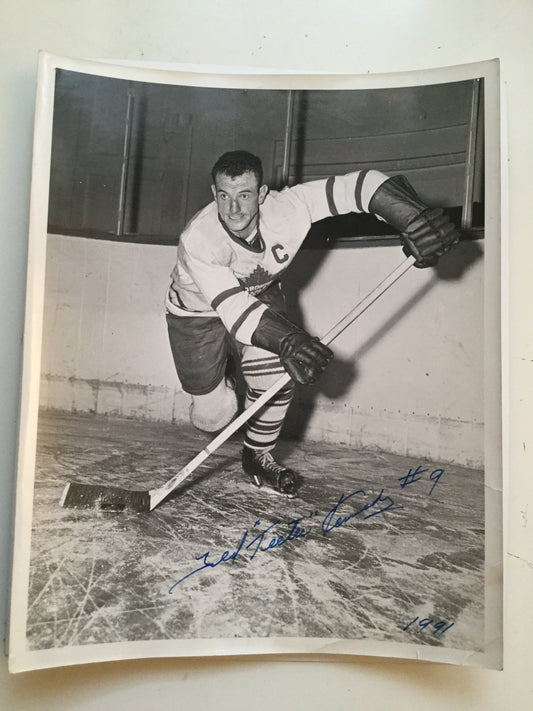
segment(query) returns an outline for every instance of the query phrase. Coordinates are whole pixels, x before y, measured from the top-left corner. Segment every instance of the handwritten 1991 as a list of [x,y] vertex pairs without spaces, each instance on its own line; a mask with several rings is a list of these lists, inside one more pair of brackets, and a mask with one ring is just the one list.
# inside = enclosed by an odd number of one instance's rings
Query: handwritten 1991
[[445,621],[436,622],[433,618],[425,618],[420,621],[418,615],[403,628],[403,632],[409,629],[414,623],[418,621],[418,625],[413,628],[418,633],[425,631],[429,628],[435,636],[443,635],[449,629],[454,626],[453,622],[449,624]]

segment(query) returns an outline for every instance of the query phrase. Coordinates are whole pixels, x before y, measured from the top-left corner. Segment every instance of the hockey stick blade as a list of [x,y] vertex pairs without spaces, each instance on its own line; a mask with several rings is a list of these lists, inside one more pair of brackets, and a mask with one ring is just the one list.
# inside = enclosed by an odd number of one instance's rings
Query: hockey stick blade
[[[65,486],[60,502],[60,506],[85,509],[92,508],[112,512],[133,511],[138,513],[151,511],[158,505],[209,456],[290,381],[290,376],[286,373],[235,419],[180,471],[160,487],[147,491],[133,491],[116,487],[70,483]],[[336,338],[400,278],[415,262],[414,257],[408,257],[370,292],[347,314],[324,335],[321,340],[325,345],[329,345]]]
[[119,512],[130,511],[138,513],[151,511],[150,502],[150,493],[146,491],[133,491],[111,486],[89,485],[70,482],[65,487],[59,504],[66,508],[89,509],[95,509],[107,512]]

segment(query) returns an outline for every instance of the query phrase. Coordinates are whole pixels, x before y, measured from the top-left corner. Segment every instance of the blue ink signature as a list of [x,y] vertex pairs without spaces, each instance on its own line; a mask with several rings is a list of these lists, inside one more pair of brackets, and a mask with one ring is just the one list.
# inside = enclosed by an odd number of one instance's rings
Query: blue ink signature
[[[278,520],[257,533],[253,530],[261,526],[261,521],[257,520],[252,528],[245,530],[237,547],[231,553],[228,549],[217,558],[212,558],[210,550],[194,558],[202,564],[181,578],[170,587],[168,594],[172,594],[175,588],[193,575],[207,569],[212,569],[222,564],[233,563],[240,556],[244,555],[244,551],[251,551],[246,560],[253,560],[258,554],[267,552],[283,546],[289,542],[304,539],[312,532],[312,525],[301,523],[306,519],[313,519],[319,516],[319,512],[315,511],[284,524]],[[363,519],[402,508],[401,504],[397,506],[389,496],[384,496],[384,488],[373,500],[366,503],[360,508],[347,515],[339,514],[339,509],[347,502],[357,495],[367,496],[364,490],[359,489],[349,494],[342,494],[337,502],[329,512],[322,518],[321,528],[323,536],[341,527],[360,514],[364,513]],[[273,530],[279,525],[288,527],[288,531],[281,533],[279,529]]]
[[[244,532],[238,546],[233,552],[225,551],[216,561],[208,560],[210,553],[209,551],[195,558],[198,561],[203,561],[203,564],[183,577],[171,586],[168,593],[172,594],[174,588],[188,578],[197,573],[208,568],[214,568],[223,563],[234,562],[244,549],[253,551],[248,559],[253,560],[258,553],[266,552],[284,545],[288,542],[298,539],[304,538],[310,533],[311,529],[300,528],[300,524],[305,517],[301,517],[288,523],[289,531],[284,535],[274,534],[266,545],[262,545],[266,535],[281,522],[277,521],[270,525],[259,533],[251,540],[247,542],[250,533],[249,528]],[[253,528],[260,526],[261,521],[257,520]],[[315,512],[315,516],[319,512]]]
[[[315,510],[306,515],[285,523],[278,520],[261,530],[261,521],[257,520],[252,528],[244,531],[238,545],[233,551],[226,550],[217,558],[208,551],[195,558],[200,564],[172,585],[168,591],[171,595],[176,587],[195,574],[208,569],[213,569],[222,564],[233,563],[241,556],[250,561],[254,560],[259,554],[268,552],[281,547],[290,542],[305,539],[313,532],[313,520],[321,515]],[[337,502],[321,520],[321,532],[324,537],[347,524],[358,516],[364,520],[384,513],[402,509],[402,505],[396,504],[391,497],[385,494],[383,487],[375,498],[364,503],[359,508],[347,512],[345,506],[349,502],[354,505],[356,496],[367,497],[366,493],[362,488],[340,496]],[[429,470],[419,465],[414,469],[409,469],[408,474],[398,478],[402,489],[422,479]],[[444,469],[435,469],[428,475],[433,484],[428,495],[432,493],[444,473]],[[447,630],[441,631],[440,622],[436,632],[442,634]],[[419,618],[415,618],[405,629],[415,622]]]
[[333,520],[338,511],[339,507],[352,497],[358,494],[366,495],[364,490],[358,490],[348,495],[341,495],[338,502],[323,519],[322,524],[322,529],[324,536],[330,531],[342,526],[360,514],[382,504],[387,503],[387,505],[382,507],[375,511],[363,516],[363,520],[390,510],[396,510],[403,507],[400,505],[395,505],[393,500],[388,496],[383,497],[384,489],[382,489],[376,498],[370,503],[365,504],[362,508],[346,516],[338,516],[335,521]]

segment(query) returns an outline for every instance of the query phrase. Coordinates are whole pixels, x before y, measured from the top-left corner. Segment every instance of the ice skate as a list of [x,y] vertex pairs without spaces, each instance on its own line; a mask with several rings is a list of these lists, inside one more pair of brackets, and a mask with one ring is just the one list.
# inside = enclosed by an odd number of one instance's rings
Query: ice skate
[[277,463],[269,451],[255,450],[245,446],[242,455],[242,466],[244,471],[251,479],[253,484],[258,487],[262,487],[265,484],[270,487],[277,493],[290,498],[295,497],[300,484],[300,477],[291,469]]

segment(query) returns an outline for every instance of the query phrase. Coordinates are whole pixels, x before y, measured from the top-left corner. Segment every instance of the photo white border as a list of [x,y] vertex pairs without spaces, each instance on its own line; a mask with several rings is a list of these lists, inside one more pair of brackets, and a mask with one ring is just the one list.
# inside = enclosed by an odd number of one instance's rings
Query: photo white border
[[[31,193],[28,266],[16,502],[9,652],[10,672],[93,662],[152,657],[244,655],[311,655],[323,661],[325,655],[369,655],[502,668],[502,433],[501,408],[501,249],[505,232],[499,208],[507,199],[501,193],[501,166],[507,164],[500,147],[500,109],[499,64],[497,60],[422,71],[354,76],[345,74],[292,74],[277,72],[267,74],[218,72],[216,68],[193,71],[191,65],[168,65],[69,59],[42,52],[39,61]],[[373,89],[418,86],[480,78],[485,78],[485,273],[485,508],[485,652],[474,652],[432,646],[360,640],[272,638],[249,639],[144,641],[82,646],[30,652],[26,644],[26,623],[29,576],[43,316],[47,224],[55,69],[136,81],[222,88],[273,89]]]

